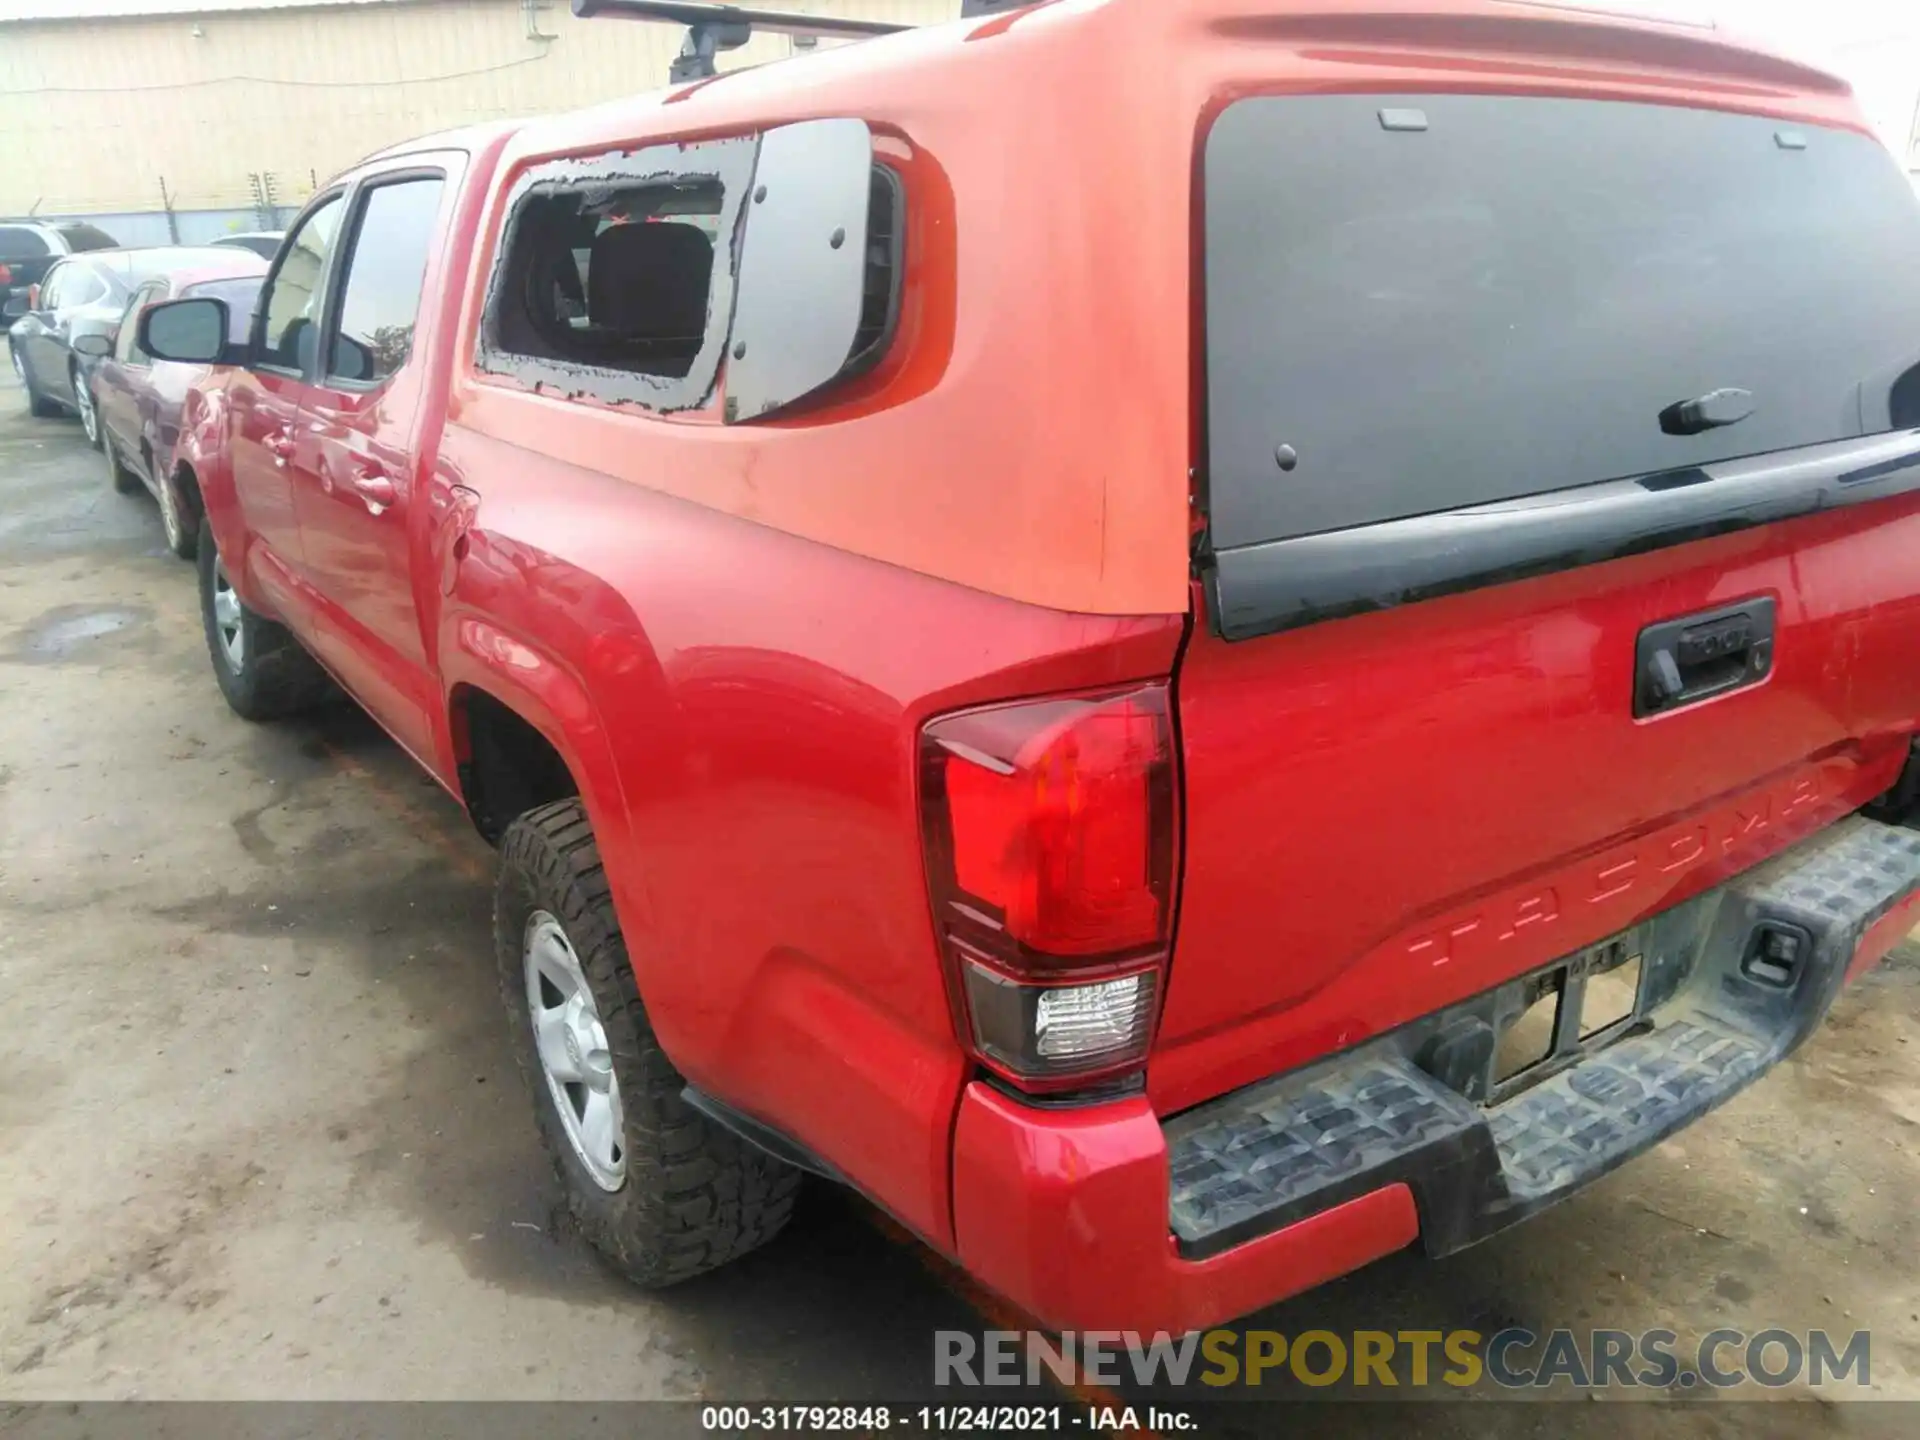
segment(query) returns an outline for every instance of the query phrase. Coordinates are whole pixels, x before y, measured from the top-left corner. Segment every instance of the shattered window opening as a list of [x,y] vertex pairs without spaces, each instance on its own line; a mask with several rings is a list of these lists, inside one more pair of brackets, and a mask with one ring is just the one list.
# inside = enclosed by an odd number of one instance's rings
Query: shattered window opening
[[733,306],[739,214],[755,166],[757,136],[542,163],[525,171],[513,185],[506,235],[495,263],[475,361],[478,369],[534,387],[665,412],[701,407],[711,399]]

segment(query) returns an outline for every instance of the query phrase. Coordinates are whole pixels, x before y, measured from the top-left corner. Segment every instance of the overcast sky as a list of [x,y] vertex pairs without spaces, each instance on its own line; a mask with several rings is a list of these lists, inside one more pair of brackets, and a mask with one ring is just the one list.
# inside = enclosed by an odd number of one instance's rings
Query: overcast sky
[[[1743,32],[1810,59],[1850,80],[1869,116],[1897,153],[1904,153],[1912,137],[1916,103],[1920,101],[1920,0],[1628,0],[1616,8],[1710,20],[1729,31]],[[1908,155],[1908,166],[1920,169],[1920,156]],[[1600,0],[1594,0],[1595,8],[1607,8]]]

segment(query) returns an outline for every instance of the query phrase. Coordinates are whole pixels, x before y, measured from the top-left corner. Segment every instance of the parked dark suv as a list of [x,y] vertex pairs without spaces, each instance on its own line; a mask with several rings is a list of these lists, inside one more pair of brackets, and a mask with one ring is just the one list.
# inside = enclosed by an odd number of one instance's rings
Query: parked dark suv
[[42,223],[36,222],[0,222],[0,308],[8,305],[15,290],[24,291],[41,280],[52,265],[68,255],[115,247],[120,243],[102,230],[83,222]]

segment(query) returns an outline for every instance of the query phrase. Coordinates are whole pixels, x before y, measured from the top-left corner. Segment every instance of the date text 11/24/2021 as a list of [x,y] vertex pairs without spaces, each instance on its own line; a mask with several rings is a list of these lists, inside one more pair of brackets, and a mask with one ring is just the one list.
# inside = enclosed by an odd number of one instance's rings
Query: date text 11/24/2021
[[959,1405],[936,1406],[812,1405],[704,1406],[700,1417],[703,1430],[722,1433],[775,1432],[871,1432],[994,1433],[1027,1432],[1051,1434],[1080,1430],[1090,1433],[1137,1430],[1162,1434],[1194,1430],[1195,1418],[1184,1410],[1122,1405]]

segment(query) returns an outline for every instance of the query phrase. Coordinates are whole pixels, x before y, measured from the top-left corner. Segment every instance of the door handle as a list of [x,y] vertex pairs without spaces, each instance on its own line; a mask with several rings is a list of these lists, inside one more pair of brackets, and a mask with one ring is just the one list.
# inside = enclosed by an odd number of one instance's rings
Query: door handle
[[350,482],[352,490],[365,502],[371,514],[378,515],[394,504],[397,497],[393,482],[385,474],[359,466],[352,473]]
[[263,448],[273,457],[276,468],[285,468],[294,449],[295,443],[291,431],[279,430],[267,434],[262,441]]
[[439,559],[441,594],[451,596],[456,586],[459,567],[469,551],[468,534],[476,519],[480,501],[479,494],[466,486],[454,484],[447,488],[444,498],[444,509],[436,531],[435,552]]
[[1769,596],[1649,626],[1641,632],[1637,646],[1634,715],[1641,716],[1659,713],[1762,681],[1772,667],[1775,632],[1775,601]]

